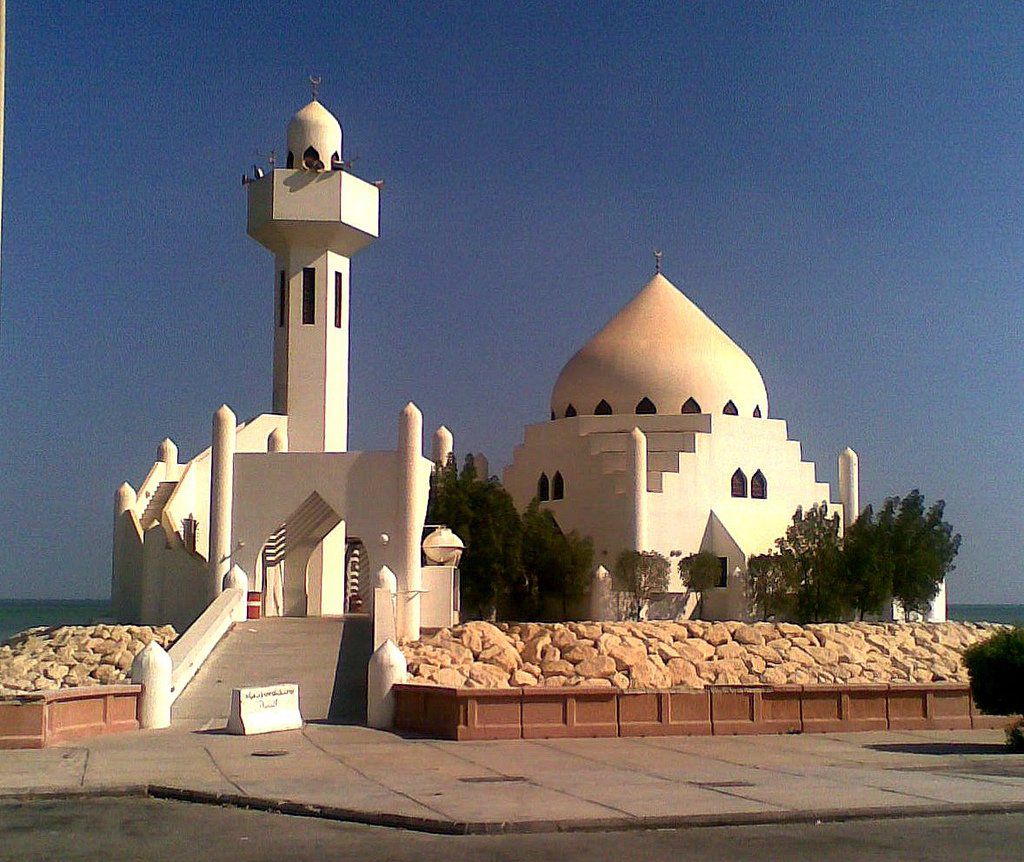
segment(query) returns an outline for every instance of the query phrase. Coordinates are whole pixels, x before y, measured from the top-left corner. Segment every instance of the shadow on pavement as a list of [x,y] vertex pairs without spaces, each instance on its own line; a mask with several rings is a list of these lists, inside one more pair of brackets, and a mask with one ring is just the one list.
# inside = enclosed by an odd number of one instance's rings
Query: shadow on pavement
[[371,655],[372,629],[370,617],[353,615],[347,617],[344,624],[337,662],[334,684],[326,723],[353,725],[366,725],[366,700],[368,663]]
[[941,742],[923,743],[896,743],[870,744],[865,747],[874,750],[884,752],[943,756],[958,755],[1004,755],[1013,753],[1005,745],[998,743],[973,743]]

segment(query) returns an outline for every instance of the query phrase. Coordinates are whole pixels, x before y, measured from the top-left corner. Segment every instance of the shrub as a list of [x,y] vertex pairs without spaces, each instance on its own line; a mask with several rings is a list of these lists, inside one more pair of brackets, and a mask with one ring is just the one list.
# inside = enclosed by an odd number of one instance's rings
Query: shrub
[[970,675],[972,690],[975,702],[982,711],[996,715],[1024,714],[1024,628],[1015,628],[1003,631],[965,651],[963,658]]

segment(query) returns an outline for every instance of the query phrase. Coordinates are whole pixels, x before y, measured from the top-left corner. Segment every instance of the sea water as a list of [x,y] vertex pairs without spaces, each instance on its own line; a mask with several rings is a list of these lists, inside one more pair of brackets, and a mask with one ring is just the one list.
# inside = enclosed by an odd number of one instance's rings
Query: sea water
[[34,626],[85,625],[110,618],[110,602],[106,600],[0,600],[0,644],[14,634]]

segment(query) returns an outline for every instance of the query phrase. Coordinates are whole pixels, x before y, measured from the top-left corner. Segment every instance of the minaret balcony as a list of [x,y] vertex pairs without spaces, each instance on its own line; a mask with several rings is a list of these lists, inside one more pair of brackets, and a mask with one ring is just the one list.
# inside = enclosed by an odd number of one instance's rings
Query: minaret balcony
[[248,183],[248,234],[273,252],[279,253],[290,247],[302,246],[325,249],[349,257],[369,245],[379,234],[379,188],[343,170],[317,172],[301,170],[276,169],[263,177]]

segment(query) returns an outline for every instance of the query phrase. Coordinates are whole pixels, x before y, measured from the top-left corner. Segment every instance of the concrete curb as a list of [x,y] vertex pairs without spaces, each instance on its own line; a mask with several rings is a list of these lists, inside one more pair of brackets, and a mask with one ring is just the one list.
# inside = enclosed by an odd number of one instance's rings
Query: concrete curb
[[528,834],[706,828],[711,827],[845,822],[849,821],[1024,813],[1024,801],[1009,803],[942,803],[918,806],[869,807],[841,809],[795,810],[716,814],[623,817],[517,821],[464,821],[417,817],[390,812],[361,810],[237,794],[228,794],[162,785],[124,785],[93,788],[46,789],[0,794],[0,803],[111,797],[143,797],[240,808],[441,835],[473,835]]

